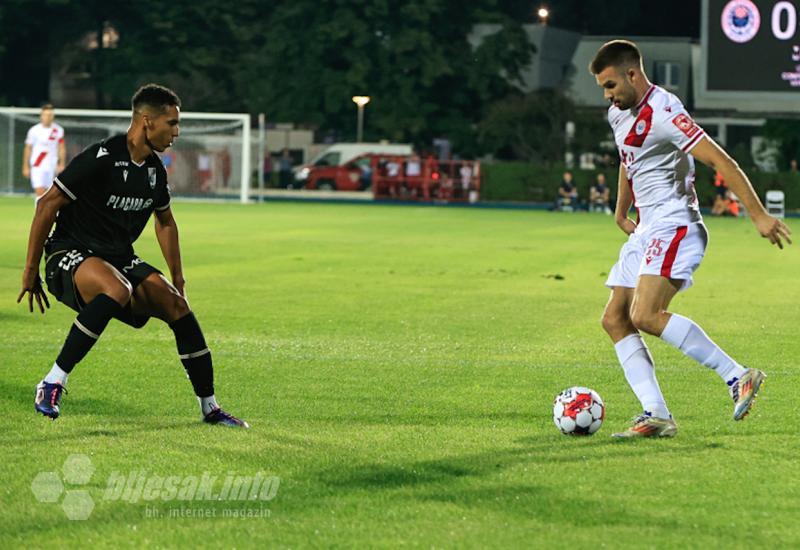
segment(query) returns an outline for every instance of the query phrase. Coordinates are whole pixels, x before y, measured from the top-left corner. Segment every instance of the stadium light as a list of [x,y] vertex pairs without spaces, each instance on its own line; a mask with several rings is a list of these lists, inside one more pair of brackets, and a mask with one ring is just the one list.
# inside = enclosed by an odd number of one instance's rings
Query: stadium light
[[364,107],[370,100],[370,96],[353,96],[352,101],[356,104],[358,108],[357,131],[357,142],[362,142],[363,134],[363,121]]
[[538,9],[537,14],[539,18],[540,23],[544,25],[546,25],[549,17],[549,11],[545,6],[544,8],[543,6]]

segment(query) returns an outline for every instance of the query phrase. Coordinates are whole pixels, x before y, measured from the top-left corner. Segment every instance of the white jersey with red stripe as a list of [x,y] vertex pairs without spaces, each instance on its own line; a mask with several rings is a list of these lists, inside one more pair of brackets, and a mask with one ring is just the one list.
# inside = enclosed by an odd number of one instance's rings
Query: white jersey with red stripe
[[54,170],[57,164],[58,156],[58,145],[64,141],[64,129],[59,125],[53,122],[48,128],[39,123],[30,128],[26,136],[25,144],[31,146],[30,167],[47,167]]
[[624,111],[612,105],[609,109],[608,116],[622,163],[625,167],[634,198],[634,203],[640,218],[638,231],[657,222],[673,222],[678,225],[702,221],[694,185],[694,161],[689,153],[700,141],[706,133],[692,119],[679,99],[674,95],[653,84],[637,106]]

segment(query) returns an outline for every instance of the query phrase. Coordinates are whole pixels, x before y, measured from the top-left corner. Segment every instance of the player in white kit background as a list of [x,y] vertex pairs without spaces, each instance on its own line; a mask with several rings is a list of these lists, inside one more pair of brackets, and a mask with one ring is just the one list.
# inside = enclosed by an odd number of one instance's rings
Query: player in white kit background
[[23,177],[30,178],[31,184],[37,198],[43,195],[51,186],[56,176],[64,169],[66,155],[64,139],[64,130],[61,126],[54,122],[55,114],[53,105],[47,104],[42,107],[40,115],[40,122],[29,129],[25,142],[22,165]]
[[[746,176],[735,162],[692,119],[678,98],[650,82],[644,71],[640,52],[633,42],[617,40],[604,44],[598,51],[589,68],[610,104],[608,116],[620,157],[616,222],[628,237],[606,283],[612,292],[601,322],[612,340],[627,380],[642,405],[643,413],[634,419],[633,425],[615,437],[672,437],[678,432],[655,376],[653,359],[639,331],[659,337],[718,374],[727,385],[734,404],[733,420],[741,420],[748,413],[766,375],[761,370],[743,367],[715,344],[696,323],[685,317],[667,311],[673,296],[692,285],[692,275],[702,261],[708,241],[708,234],[702,220],[694,187],[694,158],[720,172],[734,193],[740,197],[759,233],[783,249],[783,239],[791,244],[789,228],[781,221],[768,215]],[[637,221],[630,219],[628,214],[632,205],[637,209]]]

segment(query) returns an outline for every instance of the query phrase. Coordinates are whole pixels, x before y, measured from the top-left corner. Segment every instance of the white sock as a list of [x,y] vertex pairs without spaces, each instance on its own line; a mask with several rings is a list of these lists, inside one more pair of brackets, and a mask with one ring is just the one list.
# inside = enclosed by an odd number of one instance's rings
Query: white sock
[[214,395],[207,397],[197,397],[201,408],[201,412],[204,417],[210,413],[210,412],[219,407],[217,403]]
[[676,314],[672,314],[660,338],[672,345],[688,356],[705,366],[713,370],[729,385],[736,379],[741,377],[747,370],[736,362],[712,341],[701,328],[690,319]]
[[627,336],[615,344],[616,352],[628,383],[639,400],[644,410],[659,418],[672,418],[667,407],[655,376],[654,363],[647,347],[640,334],[636,333]]
[[45,383],[57,383],[63,386],[67,385],[66,384],[69,373],[68,373],[63,370],[55,363],[54,363],[51,369],[44,379]]

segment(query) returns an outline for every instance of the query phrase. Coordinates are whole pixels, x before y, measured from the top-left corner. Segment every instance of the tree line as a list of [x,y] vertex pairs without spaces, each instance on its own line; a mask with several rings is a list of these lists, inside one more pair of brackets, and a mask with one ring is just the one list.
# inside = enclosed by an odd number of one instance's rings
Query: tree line
[[[35,105],[47,99],[51,74],[66,79],[78,75],[95,108],[127,108],[131,92],[143,82],[156,81],[172,87],[182,96],[186,110],[265,113],[270,121],[306,124],[339,139],[354,139],[356,110],[350,98],[354,95],[370,95],[364,139],[385,139],[429,145],[434,138],[447,137],[462,156],[494,153],[504,157],[546,161],[562,157],[563,127],[574,106],[558,90],[525,96],[521,91],[521,71],[537,53],[521,26],[534,20],[535,5],[518,0],[239,0],[230,3],[217,0],[80,0],[4,0],[0,5],[0,104]],[[643,16],[643,8],[618,0],[556,0],[551,3],[558,25],[592,33],[592,24],[613,30]],[[478,23],[496,23],[499,30],[476,46],[468,41],[470,30]]]

